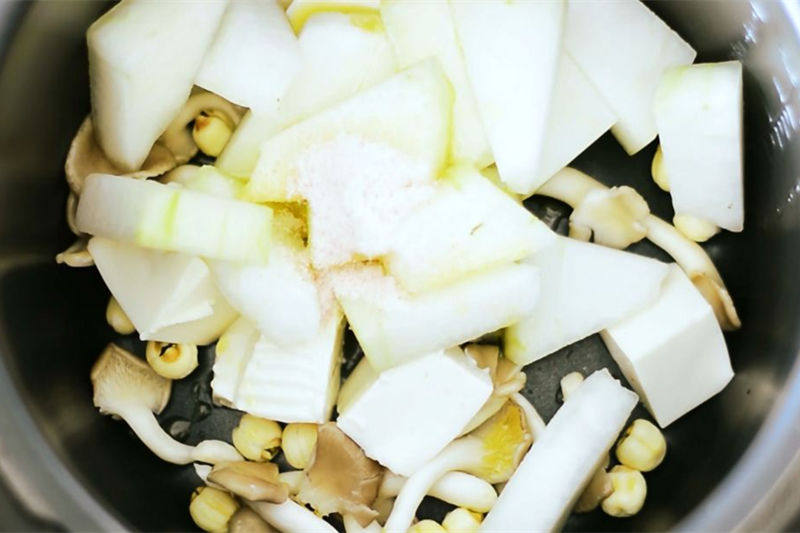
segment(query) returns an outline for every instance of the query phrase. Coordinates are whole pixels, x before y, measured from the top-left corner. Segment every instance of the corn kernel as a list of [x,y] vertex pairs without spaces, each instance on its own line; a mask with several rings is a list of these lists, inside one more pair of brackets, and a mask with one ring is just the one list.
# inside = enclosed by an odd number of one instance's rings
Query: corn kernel
[[229,521],[240,506],[237,502],[228,492],[210,487],[198,487],[192,495],[189,510],[191,516],[196,525],[205,531],[212,533],[226,533]]
[[410,528],[409,528],[407,533],[447,533],[445,529],[441,525],[436,522],[432,520],[427,519],[416,523]]
[[609,473],[612,486],[612,493],[602,501],[601,507],[605,513],[615,517],[627,517],[635,515],[642,507],[646,498],[647,488],[645,479],[641,472],[622,465],[616,465]]
[[691,240],[698,242],[705,242],[719,232],[720,228],[710,222],[694,216],[686,214],[676,214],[673,219],[673,224],[679,232]]
[[198,365],[198,351],[196,345],[163,343],[155,341],[149,341],[146,348],[146,360],[156,373],[168,379],[181,379],[189,375]]
[[204,113],[195,118],[192,134],[193,138],[198,147],[203,153],[212,157],[216,157],[220,155],[230,139],[234,130],[225,117],[220,114],[204,114]]
[[447,513],[442,523],[442,527],[449,533],[474,533],[479,530],[482,520],[482,515],[464,508],[457,508]]
[[650,471],[657,467],[664,459],[667,447],[665,439],[660,430],[649,421],[642,419],[637,419],[628,427],[616,448],[616,455],[621,464],[643,472]]
[[665,171],[663,161],[663,152],[660,144],[653,158],[651,166],[651,172],[652,178],[659,188],[666,192],[670,192],[670,187],[668,175]]
[[236,449],[248,460],[260,462],[271,460],[277,453],[281,444],[281,427],[274,421],[261,418],[252,415],[246,414],[240,419],[239,425],[232,431],[232,440]]
[[317,428],[316,424],[302,423],[290,423],[283,430],[281,445],[287,462],[293,467],[302,470],[308,468],[314,454],[317,440]]
[[562,394],[563,401],[567,401],[568,397],[579,387],[584,380],[583,375],[579,372],[575,371],[568,374],[563,377],[560,382],[560,386]]
[[114,330],[116,332],[122,335],[127,335],[132,333],[136,330],[134,326],[119,304],[117,300],[112,296],[109,300],[106,312],[106,318],[107,322]]

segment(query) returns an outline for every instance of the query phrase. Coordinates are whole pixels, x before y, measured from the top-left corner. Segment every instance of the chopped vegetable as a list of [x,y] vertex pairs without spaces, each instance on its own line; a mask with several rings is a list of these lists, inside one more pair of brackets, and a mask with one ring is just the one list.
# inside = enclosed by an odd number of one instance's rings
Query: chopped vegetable
[[292,467],[300,469],[305,469],[310,465],[313,458],[317,442],[317,425],[304,423],[289,423],[284,429],[282,435],[282,449],[286,460]]
[[244,370],[259,336],[259,333],[246,319],[240,318],[226,329],[215,346],[215,361],[213,367],[213,377],[211,385],[214,400],[219,403],[231,407],[235,402],[235,396]]
[[282,432],[281,428],[275,421],[257,417],[246,413],[240,420],[238,426],[232,431],[232,441],[237,450],[248,460],[260,462],[271,460],[280,450]]
[[163,343],[156,341],[148,341],[146,351],[146,360],[156,373],[168,379],[181,379],[189,375],[198,365],[197,355],[198,353],[197,346],[190,344],[179,344]]
[[657,467],[664,459],[667,447],[666,441],[662,433],[655,425],[644,419],[636,419],[626,430],[623,437],[617,445],[616,450],[616,455],[619,461],[624,465],[642,472],[648,472]]
[[349,14],[366,15],[377,14],[380,3],[380,0],[292,0],[286,12],[292,27],[296,33],[300,34],[307,20],[313,16],[320,13],[331,12],[337,12]]
[[192,494],[189,509],[190,515],[197,526],[210,533],[227,533],[228,525],[239,506],[235,499],[225,491],[210,487],[198,487]]
[[647,487],[645,479],[641,472],[622,465],[617,465],[608,473],[612,486],[612,493],[602,501],[601,507],[605,513],[615,517],[626,517],[633,516],[641,510],[647,494]]

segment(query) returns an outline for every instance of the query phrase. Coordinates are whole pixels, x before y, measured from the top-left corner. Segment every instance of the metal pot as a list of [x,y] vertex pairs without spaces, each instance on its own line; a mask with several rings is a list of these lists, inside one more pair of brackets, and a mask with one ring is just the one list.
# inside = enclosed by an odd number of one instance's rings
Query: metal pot
[[[61,167],[71,138],[89,108],[84,31],[107,5],[94,2],[0,3],[0,406],[0,469],[6,488],[0,487],[0,521],[12,529],[60,527],[75,530],[185,530],[192,527],[186,511],[191,488],[199,482],[190,467],[167,466],[144,449],[122,424],[98,415],[92,405],[88,379],[90,364],[113,335],[103,320],[107,294],[94,269],[69,269],[55,265],[52,257],[71,242],[62,212],[67,191]],[[669,453],[664,464],[648,476],[649,493],[645,509],[634,518],[618,521],[597,513],[572,517],[566,527],[572,530],[644,530],[679,528],[692,530],[777,529],[789,526],[800,504],[796,491],[800,437],[800,378],[795,356],[800,346],[800,289],[797,282],[800,233],[800,5],[794,0],[717,2],[658,2],[651,7],[699,50],[699,61],[739,58],[745,63],[747,218],[745,233],[717,235],[708,245],[738,305],[745,327],[727,338],[737,376],[724,392],[668,428]],[[655,145],[629,159],[607,134],[574,163],[607,184],[630,184],[642,192],[658,215],[671,217],[668,198],[646,177]],[[204,351],[202,370],[178,387],[161,423],[192,422],[181,437],[190,442],[229,432],[236,421],[235,413],[209,407],[207,384],[211,352]],[[557,378],[570,370],[609,367],[620,376],[598,338],[589,338],[531,366],[528,394],[547,418],[557,409]],[[536,198],[528,206],[557,227],[568,211],[560,204]],[[657,250],[640,243],[636,251],[657,256]],[[9,503],[8,494],[21,499],[25,506]],[[434,516],[442,510],[430,503],[426,508]]]

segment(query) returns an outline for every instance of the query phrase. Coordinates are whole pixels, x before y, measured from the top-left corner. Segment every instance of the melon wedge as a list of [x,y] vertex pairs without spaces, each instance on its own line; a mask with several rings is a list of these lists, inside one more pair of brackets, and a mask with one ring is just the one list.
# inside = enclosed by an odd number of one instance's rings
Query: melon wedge
[[380,0],[293,0],[286,11],[290,22],[295,31],[299,34],[303,29],[307,21],[318,14],[332,12],[359,15],[377,14],[380,3]]

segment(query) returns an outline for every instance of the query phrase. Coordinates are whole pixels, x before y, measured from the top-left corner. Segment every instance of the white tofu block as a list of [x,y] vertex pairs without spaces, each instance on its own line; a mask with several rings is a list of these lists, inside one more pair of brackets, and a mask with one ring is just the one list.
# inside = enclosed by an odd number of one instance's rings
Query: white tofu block
[[492,393],[492,383],[487,371],[482,370],[457,347],[432,353],[380,373],[340,415],[337,421],[338,427],[361,447],[367,455],[399,475],[409,476],[431,459],[458,435]]
[[301,67],[302,62],[298,42],[283,10],[275,0],[231,0],[214,39],[205,56],[195,81],[197,85],[222,96],[231,102],[256,110],[273,108],[276,101],[281,98]]
[[200,258],[182,254],[156,251],[96,237],[89,240],[88,249],[104,281],[139,333],[141,339],[202,345],[213,341],[235,319],[235,314],[214,285],[207,266]]
[[639,255],[560,236],[555,245],[533,255],[529,261],[540,269],[542,289],[539,302],[532,314],[505,331],[505,355],[519,365],[528,364],[616,323],[648,305],[656,299],[668,270],[667,264]]
[[453,134],[451,156],[453,162],[471,164],[481,169],[491,164],[494,160],[468,77],[449,7],[446,1],[421,2],[412,0],[390,0],[381,3],[381,15],[401,68],[408,67],[422,60],[432,57],[438,58],[452,85],[455,93],[453,108]]
[[223,405],[231,406],[235,405],[235,396],[243,373],[253,351],[255,344],[259,337],[259,331],[245,318],[239,318],[226,329],[215,346],[215,361],[213,367],[213,378],[210,383],[214,400]]
[[552,105],[540,163],[535,182],[542,184],[567,165],[607,131],[617,120],[616,115],[605,100],[567,52],[562,49],[552,101]]
[[546,0],[515,2],[450,0],[451,11],[479,112],[501,177],[512,191],[522,194],[531,194],[540,184],[533,180],[539,167],[546,133],[561,46],[565,8],[563,0]]
[[742,65],[738,60],[719,63],[701,64],[673,68],[665,72],[655,98],[654,112],[674,209],[676,214],[688,214],[711,222],[730,231],[742,231],[744,222]]
[[630,383],[636,390],[661,427],[665,427],[722,390],[733,377],[733,373],[724,337],[711,307],[697,290],[679,266],[672,264],[660,296],[652,305],[602,332],[602,337],[612,355]]
[[478,272],[522,259],[555,242],[556,235],[526,209],[471,167],[455,167],[438,181],[437,189],[430,201],[424,203],[401,222],[390,238],[389,253],[384,261],[390,274],[394,276],[405,290],[415,293],[451,283],[471,273]]
[[295,346],[283,348],[274,344],[263,336],[256,342],[251,356],[244,370],[236,395],[235,408],[268,419],[288,423],[298,422],[313,423],[323,423],[329,420],[339,387],[339,377],[344,323],[340,311],[326,321],[312,340]]
[[227,0],[210,0],[191,2],[161,2],[145,0],[123,0],[92,24],[87,33],[93,123],[99,144],[108,158],[118,167],[130,171],[138,169],[147,157],[154,143],[178,113],[190,94],[197,71],[214,36],[227,5]]
[[586,485],[599,467],[601,467],[638,400],[636,394],[622,386],[604,369],[591,374],[554,415],[501,492],[497,501],[482,523],[480,531],[485,532],[523,531],[538,532],[559,530]]
[[339,274],[332,282],[335,294],[367,358],[375,369],[383,370],[424,354],[448,348],[508,326],[531,314],[536,306],[539,292],[539,272],[535,266],[513,263],[467,277],[457,282],[413,296],[401,290],[392,277],[384,275],[381,268],[375,265],[354,266]]
[[603,96],[620,120],[610,129],[628,154],[633,155],[651,142],[657,133],[652,107],[655,93],[663,72],[671,66],[691,64],[696,56],[694,49],[643,4],[638,0],[616,0],[612,2],[582,1],[568,2],[564,36],[564,47]]

